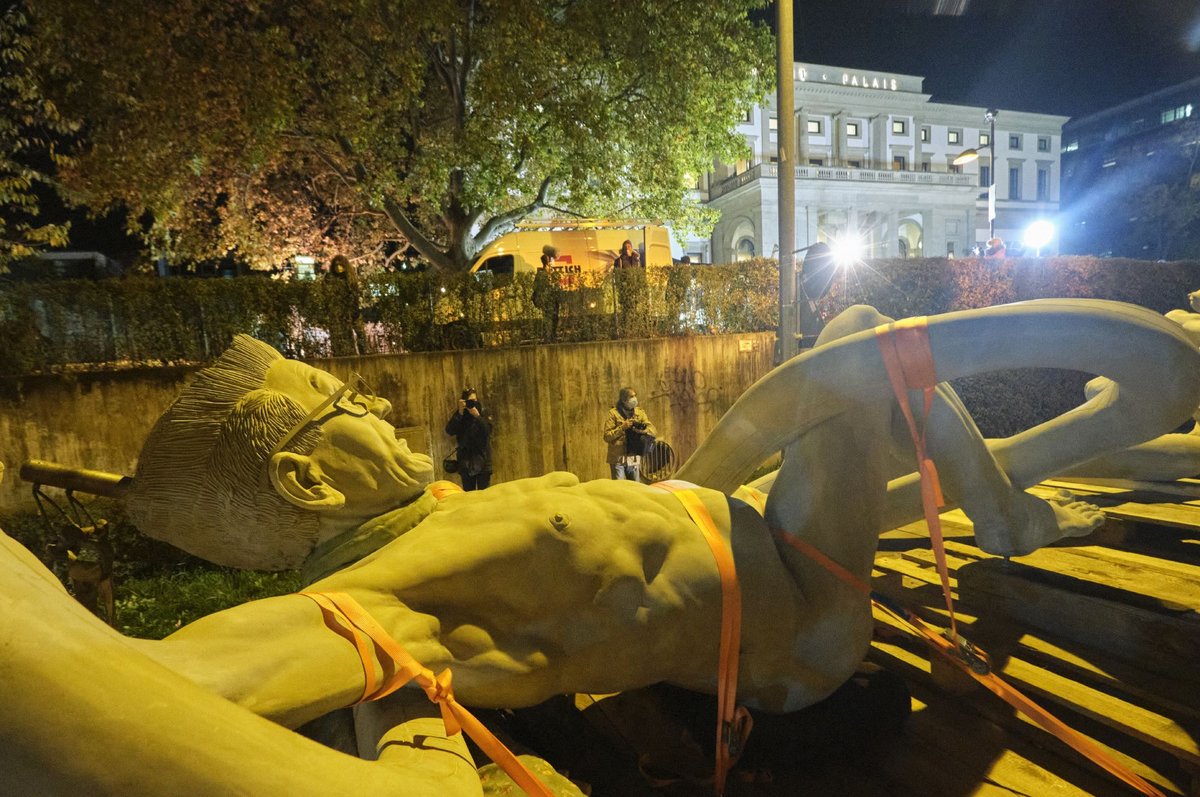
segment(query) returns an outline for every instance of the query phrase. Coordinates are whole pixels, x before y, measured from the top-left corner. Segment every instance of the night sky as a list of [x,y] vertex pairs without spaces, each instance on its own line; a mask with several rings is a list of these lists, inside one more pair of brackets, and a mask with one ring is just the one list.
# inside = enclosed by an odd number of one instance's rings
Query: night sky
[[793,0],[796,60],[861,69],[872,69],[925,76],[924,88],[936,101],[1077,116],[1086,115],[1200,75],[1200,0]]

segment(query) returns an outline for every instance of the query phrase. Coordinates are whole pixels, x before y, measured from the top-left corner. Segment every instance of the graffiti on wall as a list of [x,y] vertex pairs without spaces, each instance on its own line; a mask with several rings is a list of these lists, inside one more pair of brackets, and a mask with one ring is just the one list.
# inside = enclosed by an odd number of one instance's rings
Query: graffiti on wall
[[651,399],[666,398],[672,409],[707,406],[726,402],[725,391],[722,386],[710,383],[702,371],[686,366],[678,366],[665,369],[656,381],[654,390],[651,395]]

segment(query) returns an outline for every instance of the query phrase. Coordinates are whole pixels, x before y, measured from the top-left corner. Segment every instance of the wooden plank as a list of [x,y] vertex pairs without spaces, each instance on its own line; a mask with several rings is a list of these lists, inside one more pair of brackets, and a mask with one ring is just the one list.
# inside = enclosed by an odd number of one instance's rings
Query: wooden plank
[[[1110,655],[1105,651],[1058,639],[1055,634],[1019,626],[997,616],[986,606],[978,608],[984,617],[977,617],[970,603],[958,600],[955,608],[956,618],[963,635],[993,655],[1002,658],[1016,653],[1109,692],[1126,695],[1137,703],[1176,718],[1195,722],[1200,721],[1200,671],[1190,670],[1191,679],[1180,679],[1180,672],[1167,677]],[[942,629],[949,626],[948,615],[943,605],[936,572],[931,567],[921,567],[898,557],[888,558],[887,565],[896,569],[886,570],[877,568],[872,587],[914,610]]]
[[[1068,775],[1069,763],[1085,760],[1022,714],[1013,712],[999,698],[980,687],[969,694],[956,696],[956,702],[977,712],[1042,747],[1051,747],[1064,757],[1061,768],[1055,765],[1055,772],[1063,778],[1069,777],[1073,784],[1079,784],[1081,779],[1078,774]],[[940,690],[931,675],[929,659],[893,642],[877,639],[871,645],[869,659],[901,675],[926,689]],[[1188,779],[1178,772],[1165,772],[1103,742],[1093,739],[1107,753],[1167,793],[1186,793],[1186,787],[1180,786]],[[1103,778],[1105,785],[1100,787],[1093,779],[1085,788],[1085,792],[1094,795],[1119,795],[1130,792],[1116,785],[1117,781],[1096,769],[1096,777]],[[1046,789],[1015,792],[1036,795],[1058,792]],[[1015,742],[1009,742],[1009,748],[1016,748]]]
[[1044,548],[1028,556],[1017,559],[1021,563],[1091,582],[1101,584],[1158,600],[1184,611],[1195,612],[1200,609],[1200,567],[1181,563],[1174,563],[1153,557],[1086,546]]
[[[1079,771],[1077,764],[1085,760],[1024,716],[1013,712],[995,696],[980,687],[967,695],[955,696],[954,701],[960,711],[970,710],[1019,734],[1021,739],[1009,737],[1005,744],[1009,750],[1022,749],[1022,738],[1040,747],[1052,748],[1060,757],[1056,763],[1040,763],[1041,767],[1050,770],[1060,780],[1031,787],[1019,785],[1013,793],[1034,795],[1066,793],[1075,794],[1074,789],[1082,789],[1082,794],[1101,795],[1127,795],[1128,790],[1089,762],[1087,772]],[[868,659],[900,674],[922,688],[941,693],[933,678],[928,659],[900,645],[877,638],[872,644]],[[1181,776],[1173,772],[1164,772],[1098,740],[1098,745],[1117,760],[1167,793],[1180,794],[1185,792],[1176,782]],[[985,738],[976,733],[970,734],[946,732],[945,724],[956,725],[956,721],[944,724],[940,736],[952,737],[956,735],[968,740]]]
[[[1063,706],[1134,738],[1139,739],[1193,765],[1200,765],[1200,745],[1196,740],[1200,732],[1200,721],[1180,722],[1115,696],[1107,694],[1013,655],[1002,658],[993,657],[993,663],[1005,680],[1039,700]],[[885,613],[876,612],[876,622],[904,631],[906,627]]]
[[936,693],[922,695],[929,702],[913,697],[914,712],[905,725],[903,746],[897,745],[877,757],[879,767],[892,778],[912,785],[920,795],[942,794],[1003,795],[1060,795],[1064,797],[1118,794],[1120,790],[1061,759],[1055,758],[961,706],[958,701]]
[[[1109,650],[1127,660],[1141,662],[1165,674],[1194,667],[1200,656],[1200,623],[1193,613],[1178,616],[1113,599],[1077,592],[1072,584],[1053,583],[1042,577],[1045,572],[1016,562],[976,561],[971,567],[957,568],[957,584],[961,593],[1033,626],[1091,646]],[[905,556],[918,557],[924,552],[910,551]]]
[[[951,582],[964,609],[984,606],[989,617],[1000,616],[1017,625],[1048,633],[1066,644],[1105,651],[1108,655],[1156,674],[1189,682],[1194,678],[1197,653],[1200,648],[1200,626],[1195,622],[1097,597],[1079,594],[1058,586],[1040,583],[1027,577],[1035,570],[1014,563],[1002,565],[963,568]],[[921,551],[908,551],[901,557],[877,557],[876,567],[896,574],[892,578],[908,578],[927,585],[917,593],[928,606],[941,606],[940,592],[931,554]],[[877,584],[885,591],[891,582],[885,578]],[[960,557],[951,557],[957,565],[963,561]]]
[[1094,720],[1165,751],[1182,761],[1200,766],[1200,747],[1195,738],[1200,729],[1200,724],[1185,725],[1159,714],[1091,688],[1016,657],[1009,657],[1001,671],[1005,679],[1027,692],[1058,704],[1067,706]]

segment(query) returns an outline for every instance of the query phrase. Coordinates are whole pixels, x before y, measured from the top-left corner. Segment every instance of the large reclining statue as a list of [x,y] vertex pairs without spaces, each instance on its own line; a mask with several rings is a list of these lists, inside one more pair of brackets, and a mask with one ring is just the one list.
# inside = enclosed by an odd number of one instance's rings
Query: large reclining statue
[[[142,453],[129,508],[143,530],[215,561],[244,567],[304,568],[314,592],[348,594],[428,669],[451,668],[455,693],[465,705],[524,707],[565,692],[612,692],[664,681],[701,691],[715,691],[721,597],[717,567],[703,538],[675,496],[645,485],[555,473],[437,499],[430,490],[430,458],[411,452],[382,418],[388,404],[243,336],[214,366],[201,373],[157,424]],[[370,763],[332,752],[285,730],[356,702],[364,694],[364,669],[352,644],[328,628],[316,602],[298,594],[257,601],[203,618],[160,642],[124,638],[87,616],[31,557],[5,538],[0,560],[0,737],[5,777],[25,792],[176,794],[180,792],[325,794],[390,787],[406,794],[471,794],[473,769],[452,747],[412,768],[411,688],[359,714],[359,743]],[[738,698],[767,711],[792,711],[824,698],[853,673],[871,641],[871,610],[861,595],[773,537],[772,528],[801,537],[866,581],[880,531],[921,516],[909,471],[913,446],[897,410],[872,328],[887,321],[869,308],[856,308],[833,321],[819,346],[771,372],[738,401],[677,476],[701,485],[699,496],[733,549],[744,601]],[[948,496],[973,518],[981,547],[1018,555],[1066,535],[1085,534],[1101,521],[1092,506],[1046,504],[1021,489],[1081,462],[1149,440],[1173,429],[1200,404],[1200,353],[1178,326],[1135,306],[1096,301],[1048,300],[931,317],[927,333],[940,380],[1017,367],[1069,368],[1107,376],[1112,384],[1079,408],[989,449],[954,394],[941,388],[928,424],[929,448]],[[729,495],[771,452],[787,454],[771,488],[764,518]]]

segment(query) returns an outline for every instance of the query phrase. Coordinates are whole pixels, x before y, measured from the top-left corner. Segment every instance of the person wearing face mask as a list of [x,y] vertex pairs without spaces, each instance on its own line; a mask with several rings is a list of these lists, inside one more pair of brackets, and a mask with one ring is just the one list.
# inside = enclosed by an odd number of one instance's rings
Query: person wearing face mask
[[644,410],[639,407],[636,391],[631,387],[621,387],[615,406],[608,411],[603,437],[608,446],[607,460],[612,478],[638,481],[640,477],[640,465],[646,442],[651,441],[657,436],[657,432]]
[[492,473],[492,454],[490,438],[492,427],[491,417],[483,408],[474,389],[468,387],[462,393],[457,407],[450,417],[445,428],[445,433],[456,437],[457,447],[458,474],[466,491],[486,489],[489,485]]

